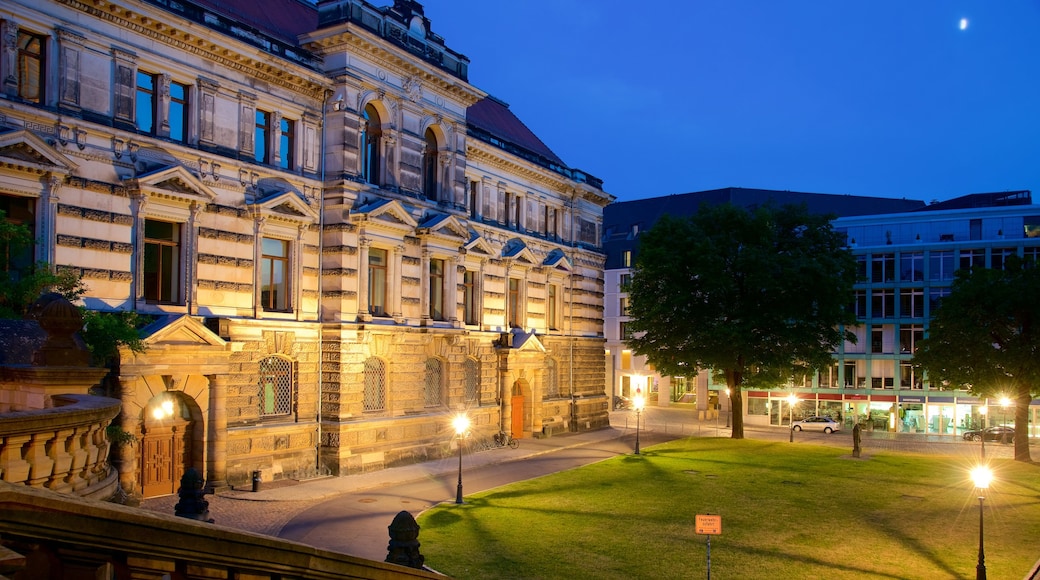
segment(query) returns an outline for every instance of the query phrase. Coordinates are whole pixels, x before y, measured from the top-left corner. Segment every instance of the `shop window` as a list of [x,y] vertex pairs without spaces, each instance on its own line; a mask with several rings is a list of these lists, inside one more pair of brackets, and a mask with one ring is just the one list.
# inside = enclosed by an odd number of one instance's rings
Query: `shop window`
[[143,298],[148,302],[168,304],[178,303],[183,299],[180,295],[180,273],[182,269],[183,258],[181,254],[181,224],[148,219],[146,219],[144,236],[143,285]]
[[285,311],[289,309],[289,242],[271,238],[263,238],[262,243],[261,270],[261,305],[264,310],[273,311]]
[[293,409],[295,381],[292,361],[282,357],[272,356],[261,360],[259,364],[259,401],[261,417],[270,417],[285,416],[291,414]]

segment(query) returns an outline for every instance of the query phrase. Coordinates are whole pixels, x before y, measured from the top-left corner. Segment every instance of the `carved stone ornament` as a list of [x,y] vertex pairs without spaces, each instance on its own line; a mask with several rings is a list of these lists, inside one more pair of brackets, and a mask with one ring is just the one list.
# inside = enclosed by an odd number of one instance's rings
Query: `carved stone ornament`
[[402,87],[407,98],[411,101],[417,103],[421,101],[423,96],[421,82],[415,75],[404,78]]

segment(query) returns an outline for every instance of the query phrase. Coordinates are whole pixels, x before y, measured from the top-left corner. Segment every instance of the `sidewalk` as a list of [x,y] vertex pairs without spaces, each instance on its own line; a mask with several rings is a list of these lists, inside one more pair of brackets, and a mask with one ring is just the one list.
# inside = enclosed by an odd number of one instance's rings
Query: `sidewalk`
[[[247,489],[224,490],[218,494],[229,499],[263,502],[302,501],[313,501],[331,498],[346,493],[383,487],[388,487],[458,472],[459,462],[457,455],[452,457],[385,469],[362,474],[321,478],[296,482],[262,482],[257,493]],[[464,472],[488,465],[520,460],[566,448],[575,447],[620,438],[628,432],[623,428],[611,427],[595,431],[571,434],[563,434],[541,439],[527,438],[521,440],[519,448],[515,449],[505,447],[472,453],[464,451],[462,462]]]

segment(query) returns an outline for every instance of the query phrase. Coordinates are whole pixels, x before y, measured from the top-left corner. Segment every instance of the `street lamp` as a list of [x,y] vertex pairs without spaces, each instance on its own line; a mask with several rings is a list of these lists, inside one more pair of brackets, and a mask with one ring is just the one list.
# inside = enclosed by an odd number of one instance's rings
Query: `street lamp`
[[634,453],[636,454],[640,454],[640,437],[639,439],[640,420],[641,412],[646,401],[638,389],[637,393],[633,400],[633,405],[637,414],[636,435]]
[[794,406],[798,401],[798,397],[792,392],[787,398],[789,406],[789,419],[790,435],[789,442],[793,442],[794,431],[793,420],[793,410]]
[[1000,400],[1000,405],[1002,409],[1001,440],[1001,444],[1006,444],[1006,432],[1007,434],[1006,425],[1006,413],[1007,409],[1011,402],[1009,398],[1003,395]]
[[470,425],[468,417],[464,414],[460,412],[454,419],[452,423],[458,438],[459,458],[458,480],[456,500],[455,504],[463,504],[462,466],[463,446],[463,438]]
[[981,465],[972,469],[971,476],[975,486],[979,491],[979,544],[978,559],[976,571],[976,580],[986,580],[987,577],[984,559],[983,504],[985,491],[989,486],[993,478],[992,472],[986,465]]
[[727,396],[727,421],[726,428],[730,428],[730,421],[732,413],[732,407],[731,392],[730,388],[726,388],[725,392]]

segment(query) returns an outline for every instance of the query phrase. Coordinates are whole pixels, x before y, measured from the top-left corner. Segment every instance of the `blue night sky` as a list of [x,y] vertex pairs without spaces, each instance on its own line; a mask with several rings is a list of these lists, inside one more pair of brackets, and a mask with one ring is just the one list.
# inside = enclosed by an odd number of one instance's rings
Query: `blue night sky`
[[1027,189],[1040,192],[1040,0],[701,0],[641,2],[605,0],[420,0],[435,32],[454,50],[470,57],[470,83],[504,101],[567,164],[604,179],[606,191],[625,200],[733,186],[810,192],[943,200],[969,193]]

